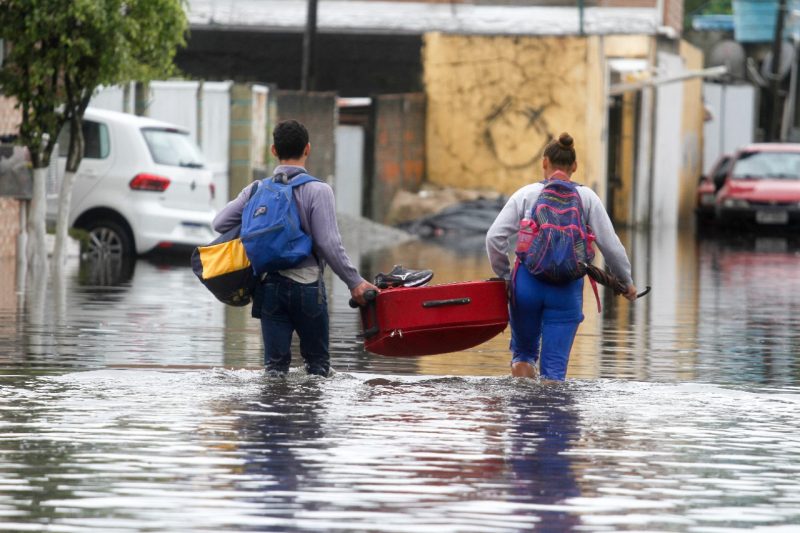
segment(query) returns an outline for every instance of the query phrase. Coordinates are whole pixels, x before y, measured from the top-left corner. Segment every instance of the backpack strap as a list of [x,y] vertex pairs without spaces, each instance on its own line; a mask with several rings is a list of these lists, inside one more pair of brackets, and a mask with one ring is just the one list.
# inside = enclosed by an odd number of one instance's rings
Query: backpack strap
[[[293,189],[301,185],[311,182],[320,180],[306,173],[301,172],[292,176],[287,176],[285,182],[281,180],[281,183],[286,185]],[[323,284],[322,280],[325,264],[323,259],[318,256],[312,247],[312,254],[317,262],[319,272],[317,282],[317,303],[321,305],[323,297]]]
[[[581,219],[586,229],[586,238],[587,246],[591,247],[596,239],[588,223],[588,218],[584,208],[583,201],[577,189],[584,185],[568,180],[564,180],[556,178],[557,182],[574,190],[579,207]],[[597,305],[598,313],[602,312],[602,308],[599,296],[597,285],[594,279],[589,276],[589,280],[591,284]],[[551,179],[541,181],[546,189],[553,182]],[[514,276],[516,272],[512,276],[512,285],[514,280]],[[518,257],[516,267],[518,267],[519,259]]]
[[[587,239],[590,243],[594,243],[595,237],[588,223],[588,217],[582,199],[578,190],[579,188],[584,186],[583,184],[575,182],[571,180],[556,180],[559,182],[573,188],[576,195],[580,210],[581,218],[584,224],[587,228]],[[545,188],[553,181],[550,180],[544,180],[541,182]]]
[[319,179],[305,173],[301,173],[294,176],[288,180],[287,185],[293,188],[304,184],[309,182],[316,181],[320,181]]

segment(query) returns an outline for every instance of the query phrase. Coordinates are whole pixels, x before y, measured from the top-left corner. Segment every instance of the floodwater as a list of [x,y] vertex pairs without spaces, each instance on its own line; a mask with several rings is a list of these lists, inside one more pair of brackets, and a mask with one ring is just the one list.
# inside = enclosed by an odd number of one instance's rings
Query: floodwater
[[[130,266],[70,263],[64,284],[30,284],[23,298],[14,291],[13,265],[3,264],[0,285],[0,531],[108,532],[331,531],[419,532],[614,531],[800,531],[800,245],[795,238],[763,235],[697,240],[692,233],[625,234],[637,284],[653,286],[652,294],[632,304],[603,294],[604,311],[598,315],[587,283],[585,314],[564,384],[547,384],[508,378],[508,331],[476,348],[461,353],[415,358],[391,358],[367,354],[357,339],[359,321],[340,282],[329,282],[333,378],[319,379],[294,369],[286,380],[266,379],[261,368],[260,329],[245,309],[225,308],[206,292],[183,261],[141,260]],[[491,277],[481,248],[413,242],[380,251],[353,252],[364,273],[370,276],[397,263],[435,270],[434,283]]]

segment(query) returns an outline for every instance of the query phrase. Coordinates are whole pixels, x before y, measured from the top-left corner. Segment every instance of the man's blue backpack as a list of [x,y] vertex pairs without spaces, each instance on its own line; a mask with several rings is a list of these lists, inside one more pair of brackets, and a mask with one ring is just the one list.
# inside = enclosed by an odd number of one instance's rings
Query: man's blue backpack
[[586,274],[586,264],[591,263],[594,256],[593,243],[595,237],[584,221],[582,201],[577,190],[578,185],[570,181],[552,179],[547,181],[539,197],[532,207],[530,217],[522,220],[516,253],[519,261],[538,279],[555,284],[562,284],[579,279]]
[[318,179],[306,174],[298,174],[286,183],[279,182],[274,177],[265,179],[256,185],[257,190],[245,206],[242,215],[241,238],[245,251],[254,271],[258,277],[265,273],[291,268],[297,265],[312,252],[312,239],[302,229],[296,204],[293,197],[293,188]]

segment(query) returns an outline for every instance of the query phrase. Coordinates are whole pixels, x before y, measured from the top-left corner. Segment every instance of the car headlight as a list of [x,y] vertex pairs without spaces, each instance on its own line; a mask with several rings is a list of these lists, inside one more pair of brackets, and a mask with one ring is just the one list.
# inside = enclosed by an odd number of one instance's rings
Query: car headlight
[[751,206],[748,201],[742,199],[732,198],[727,198],[722,201],[724,207],[731,208],[747,208]]

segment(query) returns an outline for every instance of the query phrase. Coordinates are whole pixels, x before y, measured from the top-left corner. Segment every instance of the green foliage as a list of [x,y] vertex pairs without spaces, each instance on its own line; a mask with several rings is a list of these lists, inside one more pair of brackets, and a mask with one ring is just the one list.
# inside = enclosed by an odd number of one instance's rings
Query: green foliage
[[[686,0],[685,5],[686,11],[695,14],[732,14],[732,0]],[[689,8],[694,5],[693,9]]]
[[711,14],[733,14],[732,0],[684,0],[685,28],[691,28],[692,18],[694,15]]
[[685,0],[684,5],[684,13],[688,16],[703,14],[732,14],[732,0]]
[[11,47],[0,73],[0,82],[3,94],[16,97],[23,116],[20,132],[20,141],[29,147],[35,167],[47,167],[58,132],[66,121],[80,121],[94,91],[101,85],[114,85],[137,80],[142,82],[173,72],[173,57],[178,47],[184,45],[187,26],[183,0],[0,0],[0,35]]

